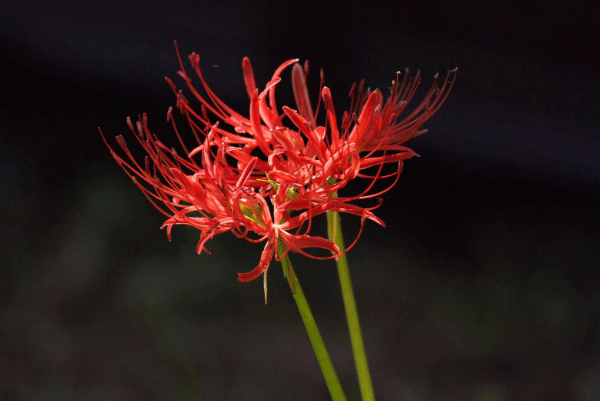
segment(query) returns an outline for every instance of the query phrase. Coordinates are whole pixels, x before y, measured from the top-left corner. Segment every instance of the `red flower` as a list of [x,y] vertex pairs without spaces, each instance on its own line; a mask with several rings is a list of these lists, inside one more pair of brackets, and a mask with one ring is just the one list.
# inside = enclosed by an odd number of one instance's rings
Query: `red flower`
[[[293,68],[293,84],[298,112],[284,106],[284,112],[307,138],[323,165],[323,177],[337,179],[330,190],[336,191],[356,177],[368,178],[372,180],[367,190],[357,196],[344,199],[351,200],[377,196],[391,188],[397,180],[402,169],[403,161],[416,155],[415,151],[400,145],[413,137],[427,132],[422,126],[439,108],[447,97],[453,85],[457,69],[448,72],[441,88],[437,87],[437,74],[425,98],[406,116],[402,115],[415,94],[420,82],[420,72],[413,79],[406,73],[401,83],[394,80],[390,96],[384,105],[380,90],[364,91],[364,81],[352,86],[350,93],[352,104],[350,111],[343,113],[342,123],[338,125],[330,89],[324,86],[321,72],[321,97],[325,110],[326,120],[324,126],[317,126],[315,116],[308,95],[305,76],[308,68],[296,64]],[[393,183],[385,190],[375,193],[368,193],[376,180],[395,176]],[[398,163],[397,172],[390,175],[381,176],[381,167],[388,163]],[[364,174],[364,169],[379,168],[374,176]]]
[[[199,111],[193,108],[187,99],[171,80],[166,79],[177,96],[177,107],[186,118],[195,140],[194,146],[188,149],[169,109],[168,118],[183,149],[183,155],[165,145],[150,132],[145,114],[134,125],[128,117],[128,125],[146,154],[143,166],[137,162],[121,135],[116,139],[126,157],[119,156],[104,139],[116,160],[154,205],[169,218],[163,224],[170,240],[173,226],[188,225],[201,230],[196,252],[206,251],[205,244],[216,235],[229,231],[252,242],[266,242],[258,266],[250,272],[238,274],[240,281],[251,281],[264,273],[276,252],[279,240],[285,245],[286,251],[298,252],[316,259],[327,258],[306,253],[305,248],[322,248],[339,257],[340,249],[329,239],[309,235],[313,218],[330,210],[361,216],[361,223],[369,219],[383,226],[384,222],[371,212],[379,206],[361,207],[352,202],[377,197],[395,184],[401,172],[403,161],[415,155],[414,151],[400,145],[410,138],[423,133],[422,125],[442,104],[452,86],[455,71],[449,72],[439,90],[434,83],[422,102],[406,117],[400,117],[414,95],[419,82],[419,74],[414,78],[405,77],[401,83],[394,82],[391,95],[384,105],[380,91],[363,91],[363,83],[353,87],[351,94],[353,100],[351,110],[345,113],[339,127],[330,90],[322,85],[320,101],[324,104],[325,122],[317,125],[318,108],[313,112],[304,78],[309,66],[302,69],[293,59],[281,64],[262,92],[257,89],[249,58],[242,61],[246,89],[250,99],[249,116],[245,117],[231,109],[210,89],[201,72],[199,55],[190,55],[191,66],[201,81],[204,95],[194,87],[177,51],[181,67],[180,74],[191,94],[201,103]],[[275,90],[283,70],[293,65],[292,80],[298,111],[284,106],[280,114],[275,99]],[[339,197],[338,192],[357,176],[370,179],[366,189],[355,195]],[[388,178],[393,182],[382,190],[373,191],[376,181]],[[396,162],[399,167],[392,173],[383,174],[383,165]]]
[[[231,166],[227,160],[228,145],[222,141],[215,153],[209,145],[214,144],[214,128],[205,133],[206,137],[195,154],[202,153],[202,167],[191,157],[180,157],[174,149],[169,149],[149,132],[147,117],[145,113],[134,126],[130,118],[126,119],[129,127],[147,154],[143,168],[135,159],[122,136],[117,136],[117,142],[127,156],[127,160],[116,153],[105,140],[117,162],[129,175],[155,207],[168,217],[163,226],[167,228],[167,235],[170,240],[174,225],[188,225],[199,229],[201,233],[196,252],[207,251],[205,245],[208,240],[221,233],[231,231],[237,236],[253,242],[267,241],[259,264],[252,272],[239,274],[240,281],[250,281],[260,276],[267,268],[275,252],[277,243],[280,239],[287,249],[320,259],[305,252],[304,248],[323,248],[337,256],[340,251],[336,244],[326,238],[309,236],[310,220],[316,215],[323,213],[328,209],[311,205],[303,212],[291,218],[290,211],[297,209],[297,205],[290,204],[294,192],[293,185],[286,183],[281,185],[263,180],[274,187],[266,191],[262,180],[251,178],[259,158],[250,158],[243,171]],[[301,232],[302,226],[309,222],[306,232]],[[270,196],[271,205],[265,200]]]

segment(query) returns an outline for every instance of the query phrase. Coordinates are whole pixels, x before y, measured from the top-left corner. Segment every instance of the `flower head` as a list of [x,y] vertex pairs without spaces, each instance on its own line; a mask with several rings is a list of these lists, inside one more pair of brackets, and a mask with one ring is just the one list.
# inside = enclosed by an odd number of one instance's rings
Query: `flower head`
[[[135,125],[129,117],[127,122],[137,141],[146,154],[143,163],[138,163],[122,136],[117,136],[117,142],[125,156],[119,156],[105,139],[115,159],[147,197],[168,218],[163,225],[170,240],[174,225],[187,225],[197,228],[201,233],[196,252],[206,251],[207,241],[226,231],[253,242],[266,242],[258,265],[251,272],[239,274],[239,281],[250,281],[265,273],[271,260],[280,257],[276,252],[279,241],[285,246],[286,252],[293,251],[318,259],[328,258],[307,253],[306,248],[321,248],[338,258],[341,249],[331,240],[311,234],[312,219],[328,211],[347,213],[385,225],[372,211],[379,206],[359,207],[354,201],[377,197],[396,184],[404,161],[416,154],[401,144],[424,131],[421,126],[443,103],[451,89],[455,71],[449,72],[440,89],[435,81],[424,99],[410,114],[401,116],[419,86],[419,74],[394,81],[390,96],[384,104],[380,91],[365,90],[363,81],[351,89],[352,105],[338,124],[330,90],[321,83],[320,97],[316,112],[311,106],[306,83],[307,63],[303,68],[294,60],[289,60],[280,65],[262,91],[257,88],[249,58],[243,58],[242,65],[246,90],[250,101],[248,117],[233,110],[211,90],[202,74],[199,55],[190,55],[191,66],[202,84],[202,92],[194,87],[177,50],[181,68],[179,73],[189,92],[201,105],[196,109],[172,80],[166,78],[177,97],[177,108],[186,119],[194,141],[193,147],[184,140],[170,108],[168,116],[184,153],[168,147],[150,132],[147,115],[141,115]],[[274,94],[282,72],[290,65],[297,110],[285,106],[278,109]],[[368,186],[360,193],[348,196],[338,196],[338,192],[357,176],[368,179]],[[374,190],[376,181],[390,178],[392,183],[384,189]],[[390,163],[398,165],[393,173],[383,173],[383,166]],[[317,120],[321,102],[326,116],[320,126]]]

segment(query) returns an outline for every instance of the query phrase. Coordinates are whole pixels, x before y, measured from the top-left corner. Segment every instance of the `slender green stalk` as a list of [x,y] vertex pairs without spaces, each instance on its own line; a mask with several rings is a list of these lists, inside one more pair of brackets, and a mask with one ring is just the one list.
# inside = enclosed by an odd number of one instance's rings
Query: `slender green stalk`
[[[363,401],[374,401],[375,397],[362,335],[350,275],[347,258],[344,252],[337,261],[338,271],[349,331],[354,357],[361,394]],[[341,251],[345,250],[341,227],[341,219],[338,212],[327,211],[328,237],[337,244]]]
[[[288,255],[281,259],[284,275],[287,279],[291,289],[293,297],[296,303],[310,340],[333,401],[346,401],[346,397],[344,393],[335,370],[309,306],[292,266]],[[278,255],[281,256],[285,251],[285,245],[280,241],[278,244]]]

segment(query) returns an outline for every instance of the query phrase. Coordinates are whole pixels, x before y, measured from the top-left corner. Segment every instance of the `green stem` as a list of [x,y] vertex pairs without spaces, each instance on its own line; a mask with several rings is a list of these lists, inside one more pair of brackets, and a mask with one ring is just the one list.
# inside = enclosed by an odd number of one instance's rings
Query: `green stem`
[[[324,376],[328,389],[333,401],[347,401],[337,375],[318,328],[298,280],[295,274],[288,255],[286,255],[281,261],[284,273],[292,290],[292,294],[298,308],[322,372]],[[281,256],[285,251],[285,245],[280,241],[278,244],[278,255]]]
[[[338,271],[349,331],[361,394],[363,401],[374,401],[375,397],[362,335],[350,275],[347,258],[344,252],[337,261]],[[343,253],[345,249],[341,228],[341,219],[338,212],[327,211],[328,235],[329,239],[335,242]]]

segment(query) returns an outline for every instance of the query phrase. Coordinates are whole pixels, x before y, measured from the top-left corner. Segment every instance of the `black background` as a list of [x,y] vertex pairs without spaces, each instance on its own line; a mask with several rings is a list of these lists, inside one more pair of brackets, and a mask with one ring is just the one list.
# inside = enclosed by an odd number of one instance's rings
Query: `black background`
[[[374,383],[379,400],[595,400],[600,398],[600,246],[599,80],[597,10],[577,1],[471,2],[266,2],[97,2],[5,2],[0,9],[0,221],[2,225],[0,249],[0,400],[57,400],[328,399],[326,387],[278,265],[270,266],[269,305],[262,304],[262,282],[238,283],[236,273],[254,268],[262,248],[224,234],[207,245],[213,255],[195,255],[196,233],[191,229],[176,229],[171,244],[159,229],[163,220],[115,164],[97,131],[99,125],[109,137],[128,133],[124,116],[147,112],[153,129],[163,140],[175,139],[164,117],[175,100],[163,77],[178,78],[173,39],[177,39],[183,53],[198,52],[210,87],[235,109],[246,115],[248,104],[241,71],[241,57],[250,56],[259,86],[266,84],[277,65],[294,56],[311,62],[310,84],[315,96],[321,67],[339,111],[349,104],[346,95],[352,82],[365,78],[372,87],[388,88],[397,70],[421,68],[424,88],[436,72],[459,67],[458,80],[445,106],[426,124],[430,132],[410,144],[422,157],[408,161],[401,179],[376,213],[387,222],[387,229],[369,223],[349,258]],[[359,399],[334,263],[292,257],[349,399]],[[281,84],[281,105],[290,97],[287,72]],[[358,223],[350,217],[343,219],[348,239]]]

